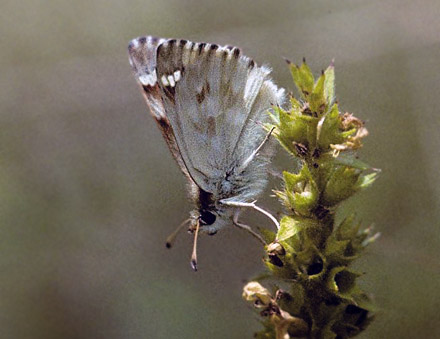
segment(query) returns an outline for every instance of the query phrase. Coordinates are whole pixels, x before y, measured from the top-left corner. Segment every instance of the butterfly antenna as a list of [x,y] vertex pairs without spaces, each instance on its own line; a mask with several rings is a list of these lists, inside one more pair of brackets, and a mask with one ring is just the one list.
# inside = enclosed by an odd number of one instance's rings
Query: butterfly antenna
[[174,244],[174,242],[178,234],[183,228],[185,225],[189,223],[191,219],[189,218],[184,221],[178,226],[176,230],[169,235],[166,240],[166,246],[167,248],[171,248]]
[[200,225],[200,221],[198,219],[197,221],[196,228],[194,237],[193,250],[191,258],[191,266],[194,271],[197,271],[197,245],[198,233]]

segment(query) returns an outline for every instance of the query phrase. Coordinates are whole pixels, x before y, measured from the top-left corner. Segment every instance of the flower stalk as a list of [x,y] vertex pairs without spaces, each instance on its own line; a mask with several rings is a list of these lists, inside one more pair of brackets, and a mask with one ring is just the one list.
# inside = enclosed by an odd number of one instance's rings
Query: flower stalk
[[341,112],[335,99],[335,77],[333,63],[315,79],[305,60],[299,67],[288,61],[288,65],[299,94],[299,100],[291,96],[289,111],[277,106],[270,114],[272,123],[266,125],[267,130],[275,127],[273,134],[287,152],[300,160],[301,166],[297,173],[283,172],[284,188],[275,192],[285,209],[278,232],[262,231],[267,241],[265,262],[268,272],[264,279],[271,278],[272,292],[262,285],[262,279],[248,283],[244,288],[243,298],[254,304],[263,318],[264,329],[256,334],[256,338],[269,338],[284,339],[300,337],[315,338],[347,338],[355,336],[365,329],[373,318],[374,309],[369,297],[357,286],[357,278],[362,275],[349,267],[366,246],[377,238],[370,228],[363,229],[353,213],[337,224],[335,217],[338,205],[356,193],[370,186],[376,180],[377,172],[357,158],[356,151],[362,147],[362,139],[369,134],[362,121],[351,114]]

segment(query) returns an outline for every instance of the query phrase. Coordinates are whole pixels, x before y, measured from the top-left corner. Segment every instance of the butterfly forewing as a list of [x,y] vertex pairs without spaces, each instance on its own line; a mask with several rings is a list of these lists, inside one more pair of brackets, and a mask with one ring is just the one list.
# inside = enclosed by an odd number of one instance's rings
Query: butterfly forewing
[[[228,48],[210,44],[170,40],[158,46],[157,59],[157,72],[164,95],[164,105],[169,119],[174,129],[177,142],[189,171],[197,184],[203,189],[209,192],[218,192],[218,184],[233,165],[245,159],[238,159],[236,149],[243,131],[252,124],[256,136],[251,139],[256,142],[248,144],[249,154],[259,145],[265,133],[261,126],[256,125],[256,120],[266,120],[266,112],[271,102],[267,100],[265,108],[257,112],[253,110],[254,102],[269,71],[265,68],[256,67],[252,60],[243,56],[237,48]],[[169,76],[177,73],[179,78],[173,85],[169,80]]]
[[157,46],[167,40],[149,36],[134,39],[129,43],[128,50],[130,63],[135,73],[135,75],[142,89],[143,94],[151,113],[155,119],[170,150],[184,174],[192,181],[177,144],[172,126],[167,116],[163,102],[162,95],[162,91],[157,80],[156,62],[157,58]]

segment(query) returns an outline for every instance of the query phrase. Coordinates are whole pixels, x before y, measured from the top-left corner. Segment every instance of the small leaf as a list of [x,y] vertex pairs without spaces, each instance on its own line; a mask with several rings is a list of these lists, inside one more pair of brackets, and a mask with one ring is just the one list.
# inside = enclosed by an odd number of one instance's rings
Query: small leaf
[[334,103],[335,99],[335,75],[333,63],[326,69],[325,73],[324,71],[325,76],[324,91],[324,95],[327,101],[327,107],[331,107]]
[[331,161],[336,165],[343,165],[363,170],[371,169],[371,166],[370,166],[364,162],[358,159],[353,155],[349,154],[340,154],[339,156],[335,157],[331,154],[327,154],[322,157],[323,160],[325,156],[326,157],[324,161]]
[[309,121],[303,117],[300,113],[293,110],[289,113],[281,109],[277,111],[279,123],[275,132],[275,136],[279,141],[284,148],[290,153],[295,155],[296,153],[294,143],[308,144],[307,135]]
[[344,139],[340,132],[341,122],[339,112],[337,104],[334,104],[331,109],[324,117],[322,121],[318,125],[318,132],[317,136],[318,142],[318,146],[324,151],[328,150],[331,144],[338,144],[344,142]]
[[292,217],[285,216],[281,219],[280,224],[280,228],[278,231],[276,239],[279,241],[284,241],[292,237],[297,233],[300,231],[296,222]]
[[301,112],[302,106],[301,104],[295,97],[291,96],[290,98],[291,110],[297,112]]
[[354,223],[356,216],[354,213],[344,219],[338,226],[336,230],[336,235],[339,241],[340,240],[346,240],[346,239],[350,240],[355,238],[359,231],[360,225],[359,223]]
[[325,254],[328,256],[336,255],[339,256],[343,256],[348,244],[349,244],[350,240],[345,240],[339,241],[334,238],[330,238],[327,242],[325,250]]
[[299,67],[293,63],[289,65],[294,82],[298,89],[302,98],[305,99],[309,96],[313,89],[314,83],[314,78],[312,73],[310,69],[305,62]]
[[305,61],[304,60],[299,69],[301,74],[301,83],[306,92],[311,93],[313,89],[314,85],[314,78],[313,74],[311,70]]
[[360,175],[360,170],[349,167],[342,166],[336,168],[331,175],[326,185],[323,196],[324,204],[327,206],[333,206],[353,195],[358,190],[358,186],[357,182]]
[[363,189],[367,188],[372,185],[377,178],[377,173],[369,173],[371,174],[361,176],[358,181],[356,185],[356,188],[359,189]]
[[313,90],[310,96],[309,101],[310,108],[312,112],[316,112],[320,115],[325,112],[326,108],[326,101],[324,95],[324,88],[325,76],[326,75],[322,74],[314,86]]
[[356,302],[356,306],[360,308],[364,309],[368,311],[373,312],[377,311],[377,306],[372,303],[370,299],[365,293],[361,292],[360,293],[353,295],[354,301]]
[[285,184],[286,191],[291,192],[294,190],[295,186],[299,180],[299,175],[285,171],[283,171],[283,176]]

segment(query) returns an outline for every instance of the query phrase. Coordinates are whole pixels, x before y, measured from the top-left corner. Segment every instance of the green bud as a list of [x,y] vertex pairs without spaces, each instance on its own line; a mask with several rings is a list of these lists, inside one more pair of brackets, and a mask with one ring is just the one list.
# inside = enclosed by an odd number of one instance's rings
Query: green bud
[[344,142],[344,137],[341,132],[341,124],[339,112],[337,104],[334,104],[331,109],[320,121],[318,125],[317,142],[319,148],[325,152],[330,149],[330,145],[335,144],[340,144]]
[[312,210],[316,207],[319,197],[319,192],[316,184],[306,164],[305,163],[299,174],[294,174],[287,172],[283,172],[285,187],[285,192],[290,208],[294,210],[297,214],[306,216],[310,214]]
[[323,195],[323,204],[326,206],[333,206],[346,199],[351,196],[358,191],[359,188],[357,184],[361,171],[357,169],[350,167],[343,166],[339,166],[334,169],[330,176],[325,188]]
[[306,145],[308,144],[308,133],[310,122],[310,117],[302,115],[300,111],[294,108],[289,112],[286,111],[279,107],[277,107],[271,115],[276,127],[274,134],[284,148],[291,154],[296,155],[295,143],[300,143]]

